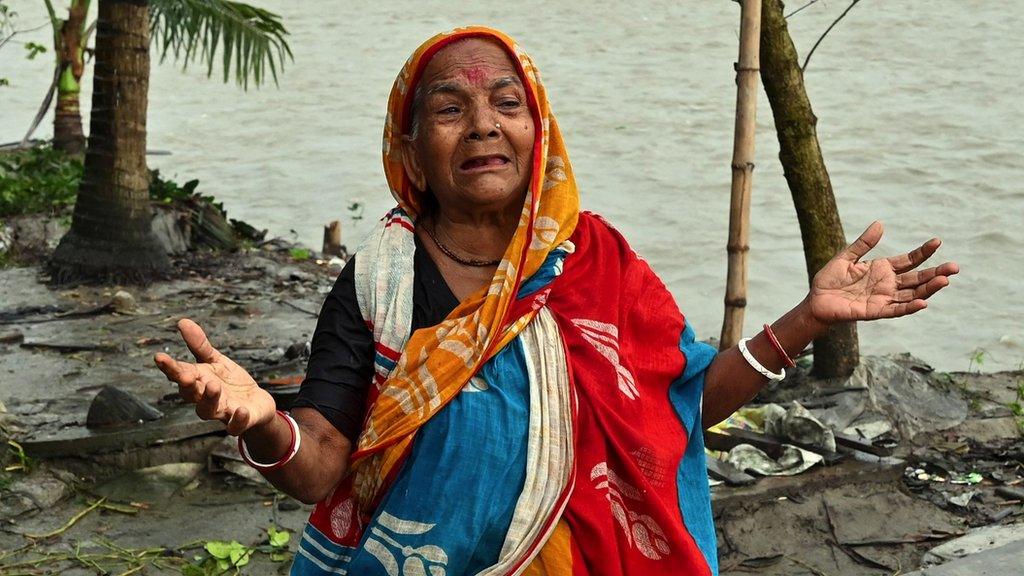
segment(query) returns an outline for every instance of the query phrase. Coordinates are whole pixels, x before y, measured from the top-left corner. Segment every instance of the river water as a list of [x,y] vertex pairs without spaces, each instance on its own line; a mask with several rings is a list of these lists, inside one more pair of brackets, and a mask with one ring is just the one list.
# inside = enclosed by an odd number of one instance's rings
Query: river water
[[[258,0],[258,4],[284,15],[295,57],[275,87],[243,91],[195,68],[183,73],[171,63],[154,64],[150,89],[149,148],[171,154],[150,156],[150,165],[181,180],[200,178],[200,189],[223,200],[230,215],[318,247],[325,222],[342,219],[345,242],[353,246],[391,202],[383,178],[379,150],[385,103],[395,74],[418,43],[436,32],[473,22],[508,31],[537,61],[567,142],[585,206],[608,217],[662,276],[701,336],[717,335],[721,325],[735,88],[738,5],[729,1],[608,3],[530,0],[462,6],[440,1],[405,0],[382,3]],[[806,79],[847,237],[853,239],[876,217],[888,228],[876,254],[887,255],[911,248],[935,235],[945,240],[937,258],[959,261],[963,272],[916,317],[861,324],[863,353],[911,352],[941,369],[967,370],[971,352],[985,351],[984,370],[1017,368],[1024,359],[1024,237],[1024,131],[1019,127],[1024,111],[1015,62],[1024,52],[1017,19],[1024,1],[940,0],[924,3],[869,0],[857,5],[815,52]],[[747,332],[778,317],[802,298],[807,285],[797,222],[782,173],[767,100],[761,96],[753,193]],[[48,42],[46,29],[22,35],[0,52],[0,77],[8,77],[12,86],[0,88],[0,143],[21,138],[52,75],[48,54],[31,61],[22,58],[22,41]],[[848,3],[822,0],[789,20],[798,49],[803,54]],[[13,0],[22,29],[46,22],[41,1]],[[83,107],[88,108],[92,75],[86,75]],[[49,136],[49,116],[37,135]],[[356,201],[364,207],[362,215],[348,208]]]

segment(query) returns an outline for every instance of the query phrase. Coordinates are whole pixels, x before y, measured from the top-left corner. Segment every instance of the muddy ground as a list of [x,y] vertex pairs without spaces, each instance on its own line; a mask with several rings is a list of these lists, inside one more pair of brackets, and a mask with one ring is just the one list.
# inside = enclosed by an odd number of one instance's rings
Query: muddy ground
[[[217,574],[207,543],[237,541],[247,561],[242,574],[269,574],[287,571],[286,546],[269,544],[268,526],[289,530],[291,552],[310,508],[282,495],[239,464],[216,426],[201,423],[174,398],[173,389],[151,363],[155,351],[185,355],[174,328],[179,317],[190,316],[206,328],[213,343],[287,398],[292,378],[304,370],[304,348],[315,326],[315,315],[338,270],[279,241],[224,257],[194,253],[179,262],[179,276],[115,297],[119,287],[48,288],[38,268],[0,269],[0,400],[5,406],[3,429],[13,442],[0,485],[0,574]],[[984,526],[1012,526],[1023,540],[1024,504],[1005,495],[1022,484],[1024,457],[1013,404],[1020,401],[1023,373],[937,375],[907,359],[865,361],[874,370],[842,395],[861,411],[892,419],[898,447],[890,458],[851,454],[838,465],[816,467],[796,477],[762,478],[747,487],[716,486],[713,490],[722,574],[855,575],[906,573],[919,567],[930,549]],[[128,392],[165,414],[163,418],[137,426],[89,432],[84,425],[93,397],[108,384]],[[767,391],[762,399],[781,402],[808,397],[815,385],[796,377],[788,387]],[[976,471],[982,476],[976,484],[952,484],[952,479]],[[921,378],[883,378],[886,373],[921,374]],[[16,453],[22,445],[30,458],[27,463]]]

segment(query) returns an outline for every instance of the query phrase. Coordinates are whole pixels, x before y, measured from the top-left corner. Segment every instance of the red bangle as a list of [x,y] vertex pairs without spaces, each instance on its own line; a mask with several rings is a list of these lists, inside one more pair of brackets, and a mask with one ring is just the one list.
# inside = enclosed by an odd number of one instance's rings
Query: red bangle
[[241,435],[238,438],[238,450],[243,460],[252,467],[263,472],[279,469],[290,462],[298,452],[301,438],[297,424],[291,416],[281,410],[277,410],[276,414],[284,419],[288,425],[291,432],[291,437],[288,449],[283,457],[274,463],[267,464],[256,462],[249,453],[246,445]]
[[794,361],[785,351],[768,324],[764,324],[763,329],[773,347],[783,361],[786,367],[790,368],[794,368],[796,365]]

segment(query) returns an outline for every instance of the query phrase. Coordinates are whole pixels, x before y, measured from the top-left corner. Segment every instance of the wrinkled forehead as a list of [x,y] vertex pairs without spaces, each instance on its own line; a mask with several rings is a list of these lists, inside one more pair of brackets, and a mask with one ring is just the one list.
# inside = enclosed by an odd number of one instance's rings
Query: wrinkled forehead
[[484,37],[473,37],[460,39],[446,45],[435,53],[427,62],[421,77],[418,88],[429,87],[440,82],[452,82],[463,83],[475,86],[483,86],[491,79],[504,76],[515,78],[522,85],[522,80],[518,75],[518,68],[504,46],[495,39]]
[[[497,78],[511,78],[516,83],[525,86],[522,69],[509,47],[498,38],[485,35],[476,35],[444,39],[427,49],[418,62],[409,72],[410,81],[400,108],[400,114],[397,126],[404,133],[409,131],[415,103],[422,100],[431,87],[439,85],[457,83],[483,86]],[[536,107],[531,93],[527,95],[531,110]]]

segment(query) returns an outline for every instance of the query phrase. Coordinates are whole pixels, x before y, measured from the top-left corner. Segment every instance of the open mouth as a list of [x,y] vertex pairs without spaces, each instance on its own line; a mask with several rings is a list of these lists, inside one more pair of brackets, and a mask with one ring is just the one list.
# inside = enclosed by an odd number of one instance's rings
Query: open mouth
[[503,155],[487,155],[471,158],[462,163],[460,169],[464,171],[480,171],[502,167],[510,163],[510,159]]

